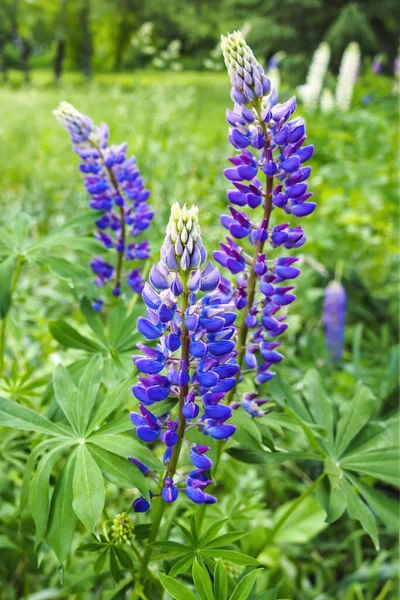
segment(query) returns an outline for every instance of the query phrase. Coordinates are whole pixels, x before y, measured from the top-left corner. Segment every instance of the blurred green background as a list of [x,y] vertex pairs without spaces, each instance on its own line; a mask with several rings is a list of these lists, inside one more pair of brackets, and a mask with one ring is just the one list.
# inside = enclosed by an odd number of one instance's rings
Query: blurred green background
[[[129,152],[136,155],[156,213],[149,234],[155,261],[172,202],[198,203],[206,246],[210,253],[225,235],[218,218],[227,210],[226,185],[222,172],[232,151],[227,139],[226,108],[231,108],[229,82],[217,47],[220,33],[241,28],[263,65],[279,50],[287,53],[280,65],[280,100],[287,99],[303,83],[314,51],[322,40],[329,41],[333,54],[324,86],[334,93],[338,68],[344,50],[351,40],[360,43],[362,61],[350,111],[326,113],[299,105],[298,113],[306,119],[308,140],[316,146],[310,185],[317,203],[317,212],[301,221],[309,242],[300,250],[303,273],[296,286],[298,299],[289,314],[289,329],[282,349],[287,359],[278,367],[282,376],[296,388],[306,369],[317,366],[336,405],[351,397],[355,382],[362,378],[379,398],[376,420],[390,418],[398,407],[398,102],[399,84],[391,69],[397,52],[398,3],[390,0],[354,2],[315,0],[208,0],[0,0],[0,222],[12,230],[14,217],[24,210],[31,218],[33,239],[38,239],[54,227],[87,210],[87,197],[68,136],[51,114],[61,100],[68,100],[97,123],[108,122],[112,143],[128,142]],[[385,581],[396,580],[395,537],[383,532],[382,551],[378,556],[364,537],[362,547],[351,522],[342,521],[324,533],[321,527],[283,549],[270,569],[276,579],[283,578],[287,597],[306,599],[375,600]],[[21,278],[9,322],[11,352],[15,361],[15,379],[26,375],[43,378],[36,391],[20,401],[47,410],[43,390],[58,359],[67,364],[70,357],[48,333],[48,319],[67,318],[84,330],[78,295],[72,283],[43,268],[28,265]],[[298,476],[275,465],[261,470],[236,463],[226,466],[226,488],[241,498],[253,497],[276,509],[299,488]],[[343,360],[333,365],[325,348],[322,315],[324,289],[339,271],[349,299]],[[39,576],[32,551],[28,563],[26,589],[33,591],[59,585],[53,563]],[[0,468],[0,517],[12,533],[15,525],[14,491]],[[83,559],[77,558],[65,580],[72,589],[88,589],[89,599],[92,571],[81,575]],[[115,494],[107,503],[110,513],[123,509],[132,499]],[[89,269],[89,255],[70,252],[66,257]],[[11,583],[7,598],[29,597],[15,590],[14,578],[4,575]],[[370,65],[381,54],[382,72],[376,75]],[[16,469],[10,472],[18,491],[20,476]],[[389,499],[395,496],[393,488],[380,486]],[[13,574],[19,563],[11,557],[8,572]],[[231,490],[239,472],[243,483]],[[66,291],[73,291],[74,301],[67,299]],[[50,597],[73,597],[64,592]]]

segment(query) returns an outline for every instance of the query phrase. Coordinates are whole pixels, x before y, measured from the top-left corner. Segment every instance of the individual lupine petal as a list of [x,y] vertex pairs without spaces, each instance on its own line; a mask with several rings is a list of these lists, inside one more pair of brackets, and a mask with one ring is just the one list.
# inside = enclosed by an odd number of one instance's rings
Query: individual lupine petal
[[132,506],[134,511],[138,513],[142,513],[145,512],[150,509],[151,506],[149,502],[143,497],[138,497],[140,498],[135,499]]
[[235,343],[230,341],[220,341],[222,342],[215,343],[211,343],[208,345],[208,349],[211,355],[214,356],[219,357],[230,352],[234,349],[235,345]]
[[221,439],[225,439],[232,436],[235,432],[237,428],[233,425],[225,424],[219,424],[216,421],[215,424],[211,424],[207,426],[207,431],[212,438],[220,440]]
[[179,436],[178,435],[175,431],[168,430],[163,432],[162,433],[160,437],[161,440],[166,446],[171,447],[175,445],[179,440]]
[[[228,419],[232,416],[232,411],[231,407],[223,404],[219,404],[215,405],[204,405],[204,411],[207,416],[212,419]],[[198,466],[200,465],[195,465]]]
[[153,325],[149,320],[143,317],[139,317],[137,323],[137,327],[139,331],[145,338],[149,340],[158,339],[162,334],[165,328],[161,324],[157,326]]
[[[173,485],[173,481],[170,477],[165,480],[165,485],[162,491],[162,497],[166,503],[171,503],[175,502],[178,496],[178,489]],[[170,478],[172,483],[169,482]],[[167,483],[168,480],[168,485]]]
[[193,401],[191,401],[187,400],[182,408],[182,412],[186,419],[189,420],[193,419],[197,417],[199,413],[199,406]]
[[138,426],[136,429],[136,435],[143,441],[147,443],[151,443],[157,439],[159,435],[159,431],[151,429],[150,427],[146,426]]
[[257,367],[257,360],[255,354],[256,349],[257,351],[257,346],[251,345],[246,348],[244,359],[246,365],[251,369],[253,369]]
[[167,279],[161,272],[158,267],[154,266],[153,266],[150,272],[149,277],[150,282],[153,287],[157,290],[165,290],[169,288],[169,283]]
[[147,475],[149,472],[149,468],[137,459],[133,457],[129,457],[129,461],[137,466],[144,475]]
[[313,213],[316,207],[316,203],[312,202],[304,202],[301,204],[292,204],[292,205],[290,209],[291,213],[297,217],[300,217],[307,216]]
[[130,418],[132,422],[136,427],[138,426],[142,426],[146,425],[146,421],[145,420],[142,416],[137,413],[133,412],[130,413]]
[[204,269],[201,274],[201,284],[200,289],[204,292],[212,292],[217,288],[220,281],[220,275],[217,269],[212,265],[210,260],[207,265]]
[[103,305],[104,304],[102,300],[100,299],[94,299],[91,304],[94,311],[96,312],[100,312]]
[[291,279],[297,278],[301,273],[301,270],[295,267],[289,266],[278,265],[280,264],[276,265],[274,271],[277,276],[282,280]]
[[183,288],[182,283],[177,273],[171,284],[170,289],[172,293],[175,297],[179,297],[182,293],[183,292]]
[[157,310],[161,303],[161,300],[158,294],[152,289],[150,285],[146,282],[144,285],[142,292],[142,297],[147,307]]
[[160,361],[147,359],[145,358],[137,357],[134,361],[136,366],[138,370],[144,373],[152,374],[156,374],[160,372],[164,367],[166,363],[166,360]]
[[158,316],[161,323],[167,323],[173,319],[174,317],[174,312],[167,304],[163,303],[162,303],[158,309]]
[[194,466],[200,469],[204,470],[208,469],[212,467],[212,462],[210,458],[205,454],[211,447],[204,445],[200,445],[194,444],[191,449],[190,455],[190,459]]
[[314,147],[313,145],[309,145],[301,148],[297,151],[297,155],[299,156],[300,160],[301,163],[305,162],[311,158],[313,156],[314,152]]
[[179,336],[172,334],[172,333],[165,337],[165,343],[167,347],[171,352],[175,352],[181,345],[181,341]]

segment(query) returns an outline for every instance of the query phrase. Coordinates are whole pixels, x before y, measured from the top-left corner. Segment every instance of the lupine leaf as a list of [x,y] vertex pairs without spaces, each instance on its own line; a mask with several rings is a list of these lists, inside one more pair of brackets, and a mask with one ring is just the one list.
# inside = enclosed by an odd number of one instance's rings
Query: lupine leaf
[[68,348],[73,348],[83,350],[89,353],[100,352],[104,351],[104,348],[96,342],[82,335],[75,329],[63,320],[57,320],[53,321],[50,321],[49,326],[50,333],[60,344]]
[[169,576],[174,577],[179,574],[185,573],[189,569],[192,564],[196,554],[191,553],[184,556],[177,561],[170,570],[168,574]]
[[105,496],[103,476],[99,467],[85,444],[81,444],[78,451],[77,459],[73,482],[73,508],[75,513],[85,526],[91,533],[95,533],[96,528],[96,524],[101,515],[104,506]]
[[126,459],[107,451],[102,448],[88,442],[91,452],[102,472],[104,477],[119,487],[128,489],[137,488],[141,494],[147,499],[149,499],[149,493],[146,479],[139,469]]
[[122,457],[126,458],[130,457],[134,457],[153,470],[162,470],[165,468],[162,462],[153,456],[149,450],[142,444],[128,436],[123,434],[109,435],[98,435],[97,433],[89,437],[89,442],[95,444],[103,449]]
[[[132,376],[127,378],[111,389],[96,403],[96,407],[93,415],[90,420],[90,424],[88,430],[88,434],[98,426],[102,424],[103,422],[115,409],[123,407],[128,401],[132,399],[130,388],[134,381],[134,377]],[[127,420],[129,423],[129,416],[127,413]]]
[[336,443],[335,451],[338,458],[342,456],[349,444],[367,422],[376,404],[376,399],[371,390],[359,382],[356,387],[355,395],[352,400],[341,404],[340,411],[341,416],[337,426]]
[[234,564],[247,566],[248,565],[259,565],[259,561],[253,558],[242,553],[230,550],[220,549],[213,549],[209,550],[205,548],[202,552],[207,556],[214,558],[220,558]]
[[372,451],[359,456],[353,455],[350,457],[344,457],[340,462],[343,469],[347,469],[371,476],[398,487],[400,482],[399,475],[399,465],[398,461],[399,453],[398,447],[381,449],[375,452]]
[[40,460],[37,470],[31,481],[29,488],[29,500],[30,510],[36,526],[35,547],[43,539],[46,533],[49,514],[50,502],[50,488],[49,479],[55,464],[66,448],[67,448],[74,442],[63,443],[52,449]]
[[64,437],[66,436],[66,431],[57,425],[33,410],[22,406],[13,401],[0,397],[0,425],[17,429],[28,431],[33,431],[46,434],[53,436]]
[[399,509],[398,502],[379,490],[371,487],[349,474],[346,475],[354,486],[364,498],[372,510],[387,528],[387,529],[395,534],[398,532],[398,519]]
[[82,435],[86,432],[87,426],[90,420],[90,416],[99,390],[102,374],[103,361],[102,357],[98,355],[94,355],[89,362],[79,382],[78,388],[77,405],[77,422],[80,435]]
[[228,592],[228,576],[221,560],[218,560],[215,567],[214,574],[214,594],[216,600],[226,600]]
[[166,591],[176,600],[198,600],[196,596],[188,589],[186,585],[175,579],[159,572],[159,576],[161,583]]
[[53,273],[63,279],[69,279],[75,282],[90,282],[89,278],[88,269],[78,264],[71,263],[71,261],[55,256],[45,255],[40,258],[39,262],[49,267]]
[[353,488],[351,484],[344,480],[342,486],[347,499],[348,507],[348,513],[351,518],[358,520],[363,528],[370,536],[377,550],[379,550],[379,542],[377,526],[375,519],[372,513],[365,503],[361,499],[358,494]]
[[4,319],[9,311],[11,306],[11,291],[16,260],[16,255],[11,255],[3,261],[0,265],[0,319]]
[[243,577],[239,583],[230,597],[230,600],[248,600],[250,594],[256,580],[262,569],[255,569]]
[[262,447],[262,440],[261,433],[251,416],[242,409],[241,410],[233,411],[230,421],[237,427],[235,434],[235,441],[244,446],[249,448],[249,449]]
[[321,426],[326,431],[327,441],[327,447],[332,453],[334,445],[333,420],[332,404],[330,400],[327,396],[323,387],[320,374],[315,369],[311,369],[306,373],[303,384],[303,393],[308,403],[309,410],[317,424]]
[[231,544],[245,536],[249,534],[244,531],[240,532],[229,532],[221,535],[204,545],[204,548],[208,549],[209,548],[213,548],[225,546]]
[[20,496],[20,511],[21,513],[28,501],[29,497],[29,486],[32,475],[37,461],[39,456],[47,450],[49,450],[59,445],[60,441],[56,438],[47,439],[39,444],[30,452],[29,457],[25,465],[22,481]]
[[60,363],[55,370],[53,378],[53,386],[57,402],[73,429],[78,433],[78,407],[77,403],[78,399],[78,391],[67,369]]
[[124,596],[121,596],[122,592],[126,592],[130,587],[132,587],[135,581],[133,578],[126,578],[116,585],[116,587],[111,591],[105,591],[103,595],[104,600],[113,600]]
[[80,305],[81,311],[87,323],[92,330],[95,335],[104,346],[108,349],[109,342],[105,333],[104,326],[101,318],[99,314],[92,308],[91,304],[87,298],[83,298]]
[[195,559],[192,569],[192,574],[193,580],[195,584],[196,590],[199,596],[200,600],[214,600],[211,582],[208,574],[205,568],[199,565],[198,561],[199,560]]
[[200,546],[202,547],[206,545],[210,542],[216,537],[223,526],[226,522],[230,520],[228,516],[227,518],[221,519],[211,525],[208,529],[202,536],[200,539]]
[[101,427],[96,431],[96,435],[105,435],[109,436],[114,434],[125,433],[132,430],[132,423],[129,418],[126,412],[124,412],[117,416]]
[[63,563],[69,552],[72,542],[77,522],[77,518],[72,508],[73,494],[72,490],[74,473],[76,461],[76,452],[70,455],[59,476],[52,497],[49,522],[49,527],[47,536],[48,540],[56,555],[60,563]]
[[[325,521],[325,513],[318,503],[314,498],[308,497],[298,506],[294,510],[277,531],[273,539],[274,543],[306,543],[324,529],[327,525]],[[278,522],[281,517],[296,500],[292,500],[280,506],[274,513],[274,523]]]
[[185,545],[178,542],[168,541],[157,541],[152,544],[153,547],[165,553],[173,555],[187,554],[192,549]]
[[290,460],[294,461],[309,460],[314,460],[321,461],[321,455],[310,453],[306,453],[293,451],[285,452],[272,452],[264,450],[254,449],[250,449],[240,446],[232,446],[225,451],[238,461],[250,464],[264,464],[271,461],[281,463]]

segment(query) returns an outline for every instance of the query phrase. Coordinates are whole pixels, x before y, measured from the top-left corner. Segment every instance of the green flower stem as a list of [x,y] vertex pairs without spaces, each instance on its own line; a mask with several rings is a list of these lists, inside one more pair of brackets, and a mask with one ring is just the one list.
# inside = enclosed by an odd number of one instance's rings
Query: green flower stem
[[327,473],[322,473],[312,484],[295,500],[281,517],[272,528],[268,535],[267,534],[266,542],[271,542],[277,533],[290,516],[307,497],[313,493],[325,477]]
[[[153,500],[153,515],[151,531],[147,546],[143,555],[140,572],[142,580],[146,576],[148,564],[151,558],[152,550],[152,545],[156,540],[166,505],[162,497],[158,497]],[[178,427],[177,432],[179,439],[174,447],[171,459],[168,465],[164,480],[168,477],[173,477],[176,471],[177,466],[182,446],[186,425],[186,420],[182,412],[185,398],[189,390],[188,385],[181,386],[178,409]],[[188,366],[189,364],[189,333],[184,323],[184,315],[188,306],[189,292],[187,285],[187,275],[181,272],[183,287],[181,312],[182,310],[181,341],[181,358],[186,360]]]
[[[241,324],[239,330],[237,343],[236,347],[237,351],[237,364],[241,367],[237,376],[237,381],[240,374],[246,349],[247,343],[248,327],[246,323],[246,318],[250,309],[253,304],[256,291],[257,276],[254,269],[257,258],[263,251],[265,241],[260,240],[255,247],[248,286],[247,304],[243,311]],[[265,195],[263,220],[266,220],[268,227],[272,209],[272,199],[273,177],[266,176],[266,190]],[[257,112],[257,116],[258,124],[262,127],[265,138],[264,152],[266,152],[270,145],[270,139],[266,124],[261,118],[262,112],[261,100],[259,99],[252,104]],[[233,399],[236,392],[236,384],[228,394],[226,402],[229,405]]]
[[[2,375],[4,370],[5,362],[6,330],[7,326],[7,315],[1,320],[0,331],[0,378]],[[18,282],[23,262],[23,257],[18,254],[16,266],[13,277],[10,293],[11,298],[11,302],[14,293]]]

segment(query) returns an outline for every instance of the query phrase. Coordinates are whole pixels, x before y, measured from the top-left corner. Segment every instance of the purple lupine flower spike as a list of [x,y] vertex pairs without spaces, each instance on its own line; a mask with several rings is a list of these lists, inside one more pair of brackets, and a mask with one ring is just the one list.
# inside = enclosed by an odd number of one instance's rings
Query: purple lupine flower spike
[[[274,257],[274,249],[280,247],[289,250],[301,247],[306,241],[302,227],[285,222],[286,215],[302,218],[312,213],[316,205],[312,202],[307,182],[311,169],[306,163],[313,156],[313,145],[305,145],[306,135],[303,118],[294,118],[296,107],[295,96],[280,105],[276,93],[240,32],[235,32],[223,38],[221,44],[232,87],[231,96],[234,102],[233,110],[228,110],[229,140],[236,152],[224,174],[233,187],[227,191],[230,214],[222,215],[221,222],[229,234],[214,255],[215,260],[236,276],[236,286],[231,290],[237,309],[244,312],[237,336],[238,366],[256,370],[256,383],[261,384],[270,380],[274,375],[273,366],[284,358],[277,349],[280,344],[278,339],[289,326],[285,323],[287,308],[295,299],[293,282],[300,274],[296,256]],[[244,398],[244,406],[254,417],[262,414],[254,400]],[[233,401],[235,385],[229,394],[228,402]],[[284,220],[278,218],[283,212]]]
[[[191,444],[190,459],[196,470],[187,475],[185,487],[174,481],[181,448],[188,427],[194,428],[215,439],[224,439],[232,436],[236,428],[228,422],[233,410],[222,401],[235,384],[238,371],[233,341],[235,314],[232,310],[236,307],[229,294],[220,290],[220,275],[207,256],[202,240],[197,207],[185,208],[175,204],[171,209],[171,214],[160,255],[160,262],[151,269],[148,282],[143,286],[142,297],[147,308],[146,315],[137,320],[137,329],[153,345],[137,344],[142,354],[132,357],[137,369],[143,374],[131,390],[139,402],[139,412],[131,412],[131,419],[138,437],[144,442],[151,443],[159,440],[167,447],[163,458],[167,468],[160,493],[165,502],[170,503],[176,500],[180,490],[185,489],[187,496],[195,503],[213,503],[217,499],[203,491],[211,482],[206,474],[213,464],[208,455],[209,445]],[[158,418],[151,413],[151,406],[168,398],[176,402],[177,409]]]
[[337,281],[330,282],[325,291],[324,297],[323,318],[325,330],[325,337],[326,345],[333,360],[338,361],[342,357],[343,351],[346,313],[346,293],[344,287]]
[[[91,197],[89,206],[100,213],[95,223],[97,228],[96,238],[116,257],[109,262],[97,256],[92,260],[91,266],[96,276],[94,281],[97,286],[101,287],[110,282],[112,286],[112,295],[118,297],[122,292],[123,280],[136,293],[141,293],[144,284],[140,272],[140,267],[135,267],[126,276],[123,272],[124,261],[143,261],[150,257],[149,243],[144,241],[127,244],[129,234],[135,239],[149,226],[154,214],[147,203],[150,193],[145,187],[134,157],[127,158],[127,143],[117,146],[108,144],[109,134],[108,127],[103,123],[98,127],[93,124],[90,118],[82,114],[67,102],[62,102],[54,113],[57,119],[70,135],[74,150],[82,160],[79,168],[84,177],[84,185]],[[91,306],[97,311],[101,310],[103,302],[95,299]]]

